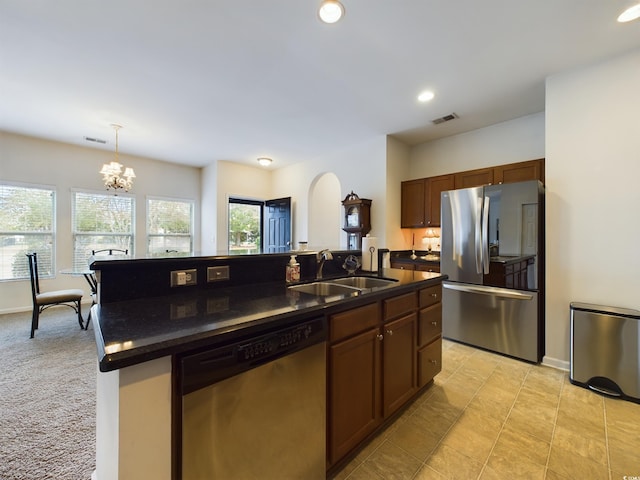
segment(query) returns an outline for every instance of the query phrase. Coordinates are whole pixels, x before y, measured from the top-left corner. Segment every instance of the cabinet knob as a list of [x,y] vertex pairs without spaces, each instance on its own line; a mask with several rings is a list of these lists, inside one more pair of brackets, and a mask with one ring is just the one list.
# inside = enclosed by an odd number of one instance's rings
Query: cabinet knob
[[378,334],[377,336],[376,334],[376,338],[380,341],[382,341],[384,337],[383,336],[382,334]]
[[393,331],[391,330],[386,330],[386,333],[391,336],[393,335]]
[[434,326],[437,326],[438,322],[437,321],[433,321],[430,323]]
[[437,363],[437,360],[430,359],[429,362],[435,365],[437,365],[438,361]]

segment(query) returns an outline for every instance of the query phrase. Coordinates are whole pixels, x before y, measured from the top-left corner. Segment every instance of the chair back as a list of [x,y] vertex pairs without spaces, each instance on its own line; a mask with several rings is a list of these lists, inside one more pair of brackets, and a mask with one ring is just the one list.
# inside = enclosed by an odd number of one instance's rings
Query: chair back
[[32,298],[35,305],[36,300],[36,296],[40,293],[39,281],[37,260],[37,256],[36,252],[25,254],[28,258],[29,265],[30,279],[31,282]]
[[128,255],[128,249],[122,250],[123,249],[113,248],[107,248],[109,249],[93,250],[92,251],[91,255],[94,256],[99,253],[109,252],[106,254],[110,255],[115,254],[113,252],[121,253],[125,255]]

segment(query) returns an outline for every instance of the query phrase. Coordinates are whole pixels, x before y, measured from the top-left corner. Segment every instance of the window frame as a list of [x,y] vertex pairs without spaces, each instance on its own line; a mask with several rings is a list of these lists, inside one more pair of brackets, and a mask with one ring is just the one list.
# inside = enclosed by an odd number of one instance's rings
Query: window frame
[[[38,237],[46,237],[41,244],[49,246],[46,248],[28,248],[24,250],[24,254],[15,258],[19,261],[18,265],[23,262],[23,274],[18,276],[4,277],[0,272],[0,282],[21,281],[28,280],[30,276],[26,254],[35,251],[38,253],[39,279],[55,278],[56,253],[57,198],[57,188],[52,185],[7,181],[3,180],[0,183],[0,189],[4,189],[5,187],[28,190],[41,190],[50,192],[51,198],[51,230],[46,232],[30,231],[19,231],[3,230],[0,225],[0,235],[7,236]],[[15,263],[11,262],[11,272],[15,271]],[[0,246],[0,251],[4,250],[4,246]],[[2,258],[5,252],[2,252]]]
[[[146,248],[146,254],[150,256],[158,256],[172,253],[181,254],[187,254],[192,255],[194,252],[195,211],[195,201],[192,199],[148,195],[145,202]],[[190,205],[189,222],[189,234],[164,234],[150,233],[150,226],[151,217],[150,210],[150,203],[155,201],[162,202],[181,203]],[[150,252],[151,238],[163,238],[189,238],[189,252],[174,252],[167,250],[164,252]]]
[[[105,191],[101,191],[81,189],[71,189],[71,235],[72,239],[71,251],[74,268],[82,268],[87,266],[86,261],[92,253],[89,251],[85,251],[86,257],[84,260],[76,253],[78,241],[78,238],[85,237],[99,236],[104,237],[130,237],[127,248],[129,255],[133,256],[135,252],[136,236],[136,197],[134,194],[120,193],[116,194]],[[77,232],[77,195],[79,194],[100,197],[108,197],[127,198],[131,203],[131,229],[129,233],[117,232],[116,233],[95,231],[91,232]],[[112,248],[123,248],[123,245],[113,245],[96,245],[97,249]]]

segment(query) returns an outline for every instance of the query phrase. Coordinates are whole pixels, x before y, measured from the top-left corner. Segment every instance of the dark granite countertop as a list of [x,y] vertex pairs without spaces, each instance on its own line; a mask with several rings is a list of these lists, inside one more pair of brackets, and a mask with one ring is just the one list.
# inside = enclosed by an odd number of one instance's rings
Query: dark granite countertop
[[392,269],[384,269],[381,276],[398,280],[393,287],[381,288],[355,296],[333,296],[331,302],[322,297],[290,291],[283,282],[270,282],[251,285],[233,286],[161,296],[119,301],[92,307],[100,371],[107,372],[166,356],[229,342],[248,335],[330,313],[331,309],[343,309],[348,305],[354,307],[383,297],[396,295],[414,289],[420,282],[427,286],[446,278],[437,273]]
[[392,251],[390,255],[390,260],[399,263],[429,264],[440,264],[440,252],[434,251],[431,252],[418,250],[415,251],[416,258],[411,258],[412,252],[410,249],[405,251]]
[[490,262],[497,263],[501,263],[506,265],[522,261],[527,260],[531,258],[535,258],[535,255],[531,254],[529,255],[510,255],[494,256],[490,257]]

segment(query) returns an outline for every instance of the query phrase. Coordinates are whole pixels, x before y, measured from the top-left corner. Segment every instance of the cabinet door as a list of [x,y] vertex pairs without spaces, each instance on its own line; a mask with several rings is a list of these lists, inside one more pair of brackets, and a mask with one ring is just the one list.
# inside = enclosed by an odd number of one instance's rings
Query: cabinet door
[[425,225],[426,207],[426,179],[420,179],[416,180],[406,181],[401,183],[401,227],[405,228],[418,227],[422,227]]
[[415,270],[415,264],[411,263],[402,262],[398,262],[391,260],[390,263],[391,268],[403,269],[408,270]]
[[511,183],[532,180],[539,180],[544,183],[544,159],[537,159],[539,160],[534,160],[498,166],[494,170],[494,181],[497,183]]
[[426,219],[427,226],[435,227],[439,227],[441,222],[441,192],[455,189],[454,175],[444,175],[442,176],[428,178],[427,187],[425,191],[428,196],[428,205]]
[[418,351],[418,387],[421,388],[432,380],[436,374],[440,372],[442,367],[442,339],[439,338]]
[[418,335],[418,346],[422,347],[441,335],[442,331],[442,303],[438,303],[431,306],[420,310],[419,314]]
[[415,269],[420,271],[435,272],[440,272],[440,265],[436,263],[431,263],[427,264],[416,264]]
[[383,414],[385,418],[403,405],[416,392],[416,358],[415,354],[417,314],[415,312],[383,325],[383,339],[382,343],[383,353]]
[[333,464],[355,447],[381,423],[380,393],[380,348],[379,329],[375,328],[357,336],[331,346],[329,350],[329,391],[328,420],[329,433],[328,446],[329,462]]
[[484,168],[461,172],[455,174],[455,188],[458,189],[467,188],[486,185],[490,185],[494,183],[494,168]]

